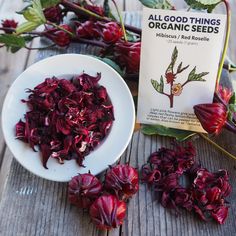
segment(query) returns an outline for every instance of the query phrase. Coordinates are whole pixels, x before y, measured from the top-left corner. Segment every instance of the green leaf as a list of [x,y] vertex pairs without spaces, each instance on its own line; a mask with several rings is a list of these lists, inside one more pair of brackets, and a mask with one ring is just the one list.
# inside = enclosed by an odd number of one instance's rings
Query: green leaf
[[194,77],[196,70],[196,65],[189,74],[188,76],[188,80],[192,80],[193,76]]
[[175,64],[178,56],[178,51],[176,45],[175,47],[172,54],[171,60],[173,64]]
[[95,56],[94,57],[104,62],[109,65],[115,70],[123,77],[124,76],[124,72],[122,70],[119,66],[120,65],[118,65],[112,60],[108,58],[103,58]]
[[188,68],[190,66],[188,65],[182,68],[182,62],[181,62],[178,67],[177,70],[177,72],[178,74],[182,72]]
[[4,35],[0,35],[0,43],[6,44],[5,45],[9,51],[10,49],[12,53],[14,53],[18,51],[20,49],[24,47],[25,47],[25,41],[24,37],[19,36],[11,34],[2,34]]
[[235,118],[236,108],[236,97],[235,92],[234,92],[231,97],[229,101],[228,112],[228,120],[229,120],[234,123],[235,123],[234,116]]
[[62,1],[60,0],[41,0],[42,9],[43,8],[47,8],[52,7],[60,3]]
[[170,1],[164,0],[139,0],[143,5],[150,8],[161,9],[172,9],[173,6],[168,2]]
[[117,21],[116,17],[113,15],[109,5],[109,0],[104,0],[103,6],[104,14],[105,16],[114,20]]
[[105,16],[108,16],[110,12],[109,0],[104,0],[103,7],[104,12]]
[[23,17],[24,15],[25,19],[31,22],[38,23],[39,25],[45,23],[46,21],[43,11],[42,6],[40,0],[33,0],[32,2],[32,6],[29,6],[23,13]]
[[229,101],[229,104],[235,104],[236,102],[236,96],[235,92],[234,92]]
[[175,47],[172,53],[171,60],[171,62],[168,67],[166,71],[166,73],[173,72],[173,69],[174,67],[178,56],[178,52],[177,47]]
[[208,72],[204,72],[200,73],[196,76],[201,77],[202,77],[210,73]]
[[11,51],[11,53],[15,53],[21,49],[21,47],[10,47],[7,49]]
[[196,133],[189,131],[181,130],[170,128],[160,125],[142,125],[141,130],[141,132],[147,135],[158,135],[172,137],[176,139],[178,141],[183,141],[195,135],[196,135]]
[[34,22],[25,22],[21,24],[16,28],[16,33],[19,34],[26,32],[29,32],[35,29],[39,26],[39,24]]
[[185,1],[191,8],[201,10],[207,10],[208,12],[212,12],[215,7],[222,1],[220,0],[185,0]]
[[30,7],[32,7],[32,4],[25,6],[24,8],[19,11],[16,11],[17,14],[23,15],[24,12]]
[[34,0],[30,3],[32,3],[32,5],[28,6],[22,13],[24,17],[27,21],[19,25],[16,30],[16,33],[19,34],[26,32],[29,32],[35,29],[42,24],[43,24],[46,22],[46,18],[45,18],[40,0]]
[[158,81],[154,80],[151,79],[151,83],[155,90],[160,93],[163,93],[164,87],[163,76],[161,76],[160,80],[160,84]]
[[236,64],[228,57],[226,57],[224,64],[224,68],[227,69],[231,74],[231,72],[235,72],[236,70]]
[[204,72],[197,74],[196,73],[196,65],[189,74],[188,77],[188,79],[186,80],[191,81],[207,81],[201,77],[208,75],[206,74],[209,74],[209,72]]
[[229,110],[233,112],[236,112],[236,104],[230,104],[229,106]]
[[25,38],[24,39],[26,43],[31,41],[35,38],[30,35],[26,35],[21,37]]
[[164,86],[163,75],[162,77],[161,75],[160,82],[160,89],[163,94]]
[[12,34],[4,34],[0,35],[0,43],[4,43],[6,46],[11,47],[13,46],[18,47],[24,47],[25,45],[25,39],[23,37],[14,35]]
[[230,104],[229,103],[228,110],[228,120],[234,123],[234,116],[236,112],[236,104],[234,103]]
[[140,41],[140,37],[128,31],[126,31],[126,34],[128,42],[135,42]]
[[182,62],[178,65],[177,72],[178,74],[180,70],[181,72],[182,66]]

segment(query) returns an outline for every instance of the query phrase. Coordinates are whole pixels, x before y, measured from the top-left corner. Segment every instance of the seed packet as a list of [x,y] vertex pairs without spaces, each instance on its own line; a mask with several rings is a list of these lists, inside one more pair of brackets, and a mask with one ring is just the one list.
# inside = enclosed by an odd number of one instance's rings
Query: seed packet
[[169,127],[200,132],[205,132],[196,117],[193,110],[193,105],[204,103],[212,103],[213,99],[218,69],[224,36],[226,20],[226,16],[221,14],[211,14],[203,12],[192,12],[154,9],[144,8],[143,12],[142,35],[141,59],[139,85],[138,108],[137,118],[140,123],[151,124],[160,124]]

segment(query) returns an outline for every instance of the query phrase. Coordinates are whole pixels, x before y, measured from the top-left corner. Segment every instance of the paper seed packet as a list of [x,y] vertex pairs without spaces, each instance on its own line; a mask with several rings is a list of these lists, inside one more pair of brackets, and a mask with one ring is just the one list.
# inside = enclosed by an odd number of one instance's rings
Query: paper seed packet
[[194,113],[193,108],[194,105],[204,103],[212,103],[213,99],[219,62],[223,43],[226,20],[226,15],[179,11],[154,9],[144,8],[143,12],[142,35],[141,59],[139,85],[138,106],[138,111],[137,118],[140,123],[151,124],[158,124],[174,128],[199,132],[205,132]]

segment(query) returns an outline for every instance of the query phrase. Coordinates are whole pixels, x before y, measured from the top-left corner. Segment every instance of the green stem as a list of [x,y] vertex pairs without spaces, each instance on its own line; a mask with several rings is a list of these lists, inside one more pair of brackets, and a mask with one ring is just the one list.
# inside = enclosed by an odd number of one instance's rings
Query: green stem
[[103,20],[105,18],[93,12],[86,9],[85,8],[73,3],[74,2],[70,2],[67,0],[62,0],[61,3],[63,5],[72,9],[76,9],[82,12],[87,15],[91,16],[99,20]]
[[226,34],[224,44],[224,46],[220,62],[219,69],[218,67],[217,79],[215,91],[218,91],[219,83],[223,67],[225,58],[226,56],[229,40],[231,24],[231,13],[229,4],[228,0],[223,0],[221,1],[225,4],[227,16],[227,23]]
[[227,156],[228,156],[233,159],[236,160],[236,157],[230,153],[228,152],[223,148],[217,144],[205,135],[201,133],[198,133],[201,137],[207,141],[219,150]]
[[125,29],[123,20],[117,5],[115,1],[116,0],[112,0],[113,3],[115,7],[119,17],[121,27],[123,32],[124,38],[127,43],[128,40],[127,39],[126,30]]
[[56,24],[52,22],[48,21],[45,23],[54,27],[67,33],[71,36],[74,37],[75,35],[71,32]]

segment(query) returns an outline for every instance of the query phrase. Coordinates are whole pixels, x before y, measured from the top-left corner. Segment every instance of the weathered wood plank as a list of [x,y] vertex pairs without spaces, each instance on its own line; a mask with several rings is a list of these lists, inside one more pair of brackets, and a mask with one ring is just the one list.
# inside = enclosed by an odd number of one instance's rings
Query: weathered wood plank
[[[204,223],[195,216],[184,211],[177,217],[175,216],[174,212],[164,209],[157,201],[153,193],[147,189],[146,185],[140,185],[140,189],[137,195],[129,203],[127,219],[122,229],[124,235],[143,235],[147,236],[160,235],[184,235],[188,236],[195,235],[233,235],[236,229],[235,214],[236,205],[234,200],[236,196],[235,190],[230,197],[231,207],[229,217],[224,226],[220,226],[213,222]],[[230,174],[232,187],[236,182],[236,172],[234,167],[235,163],[234,161],[229,159],[218,152],[203,140],[201,139],[193,141],[197,148],[197,158],[202,164],[205,167],[212,171],[216,171],[224,168],[228,170]],[[158,137],[147,137],[140,133],[134,133],[133,140],[136,144],[133,143],[131,153],[131,164],[140,169],[152,152],[157,150],[160,146],[170,146],[171,140],[169,139]],[[230,148],[234,142],[232,133],[225,132],[222,137],[218,140],[223,146],[233,153],[236,154],[236,147]]]
[[[6,93],[8,89],[11,84],[15,79],[24,69],[26,65],[26,61],[28,57],[28,51],[26,50],[22,50],[14,55],[9,53],[4,49],[2,48],[0,51],[0,62],[1,60],[0,67],[0,116],[1,114],[2,106]],[[16,9],[20,9],[23,5],[22,1],[16,1],[15,0],[16,4],[13,4],[8,1],[1,1],[0,16],[0,20],[5,18],[5,16],[11,17],[15,11]],[[2,133],[2,129],[0,129],[0,167],[3,160],[3,156],[5,149],[5,145]]]
[[[36,50],[28,51],[24,50],[24,51],[17,53],[19,55],[14,55],[15,57],[12,62],[14,63],[8,63],[12,65],[11,72],[12,73],[9,73],[3,74],[3,78],[0,74],[0,82],[2,78],[5,79],[6,85],[4,83],[0,83],[3,85],[0,90],[0,100],[1,98],[0,110],[2,107],[3,99],[1,99],[2,96],[6,97],[5,96],[10,85],[16,78],[23,71],[34,62],[37,52]],[[0,199],[1,201],[1,197],[8,175],[9,175],[9,171],[12,160],[12,155],[6,146],[2,135],[0,137],[0,144],[2,144],[2,147],[0,161]],[[37,39],[35,41],[31,43],[31,47],[38,47],[39,43]],[[16,63],[18,65],[16,71],[14,67],[13,67]],[[2,134],[2,130],[0,130],[0,134]],[[20,61],[21,63],[17,62]]]
[[[117,0],[115,1],[117,5],[117,6],[120,11],[124,11],[124,4],[125,0]],[[116,12],[116,9],[113,3],[112,2],[111,0],[109,4],[109,5],[112,11]],[[98,0],[94,2],[98,5],[103,4],[104,1],[102,0]]]
[[[25,170],[15,161],[13,161],[0,207],[0,235],[20,235],[24,236],[39,235],[107,235],[107,232],[100,232],[91,224],[88,215],[78,210],[69,204],[67,198],[67,188],[66,184],[50,182],[39,178],[31,174]],[[122,228],[110,232],[109,235],[167,235],[179,235],[183,236],[200,235],[234,235],[236,229],[235,220],[236,204],[234,200],[236,196],[235,190],[230,198],[231,204],[230,215],[224,226],[219,226],[214,223],[204,223],[200,221],[194,216],[183,211],[177,218],[171,211],[165,209],[158,204],[153,194],[149,191],[145,185],[141,185],[139,193],[134,198],[129,201],[127,217],[125,222]],[[171,139],[156,137],[147,137],[137,131],[133,136],[132,140],[128,148],[122,157],[121,162],[125,162],[130,161],[131,165],[140,168],[146,161],[151,152],[155,151],[162,146],[170,146]],[[235,162],[226,158],[218,152],[203,140],[199,139],[195,141],[198,151],[198,158],[202,163],[206,167],[213,171],[222,168],[228,169],[230,173],[232,186],[235,186],[236,179]],[[75,45],[67,50],[49,50],[40,52],[38,59],[59,53],[78,52],[86,53],[89,47],[82,46],[77,48]],[[236,147],[233,135],[226,132],[223,137],[217,139],[216,141],[236,155]],[[137,22],[136,16],[126,17],[126,22]],[[5,157],[12,157],[8,150]]]
[[141,5],[140,1],[137,0],[135,1],[126,0],[124,4],[124,10],[127,11],[138,11],[142,10],[142,3]]

